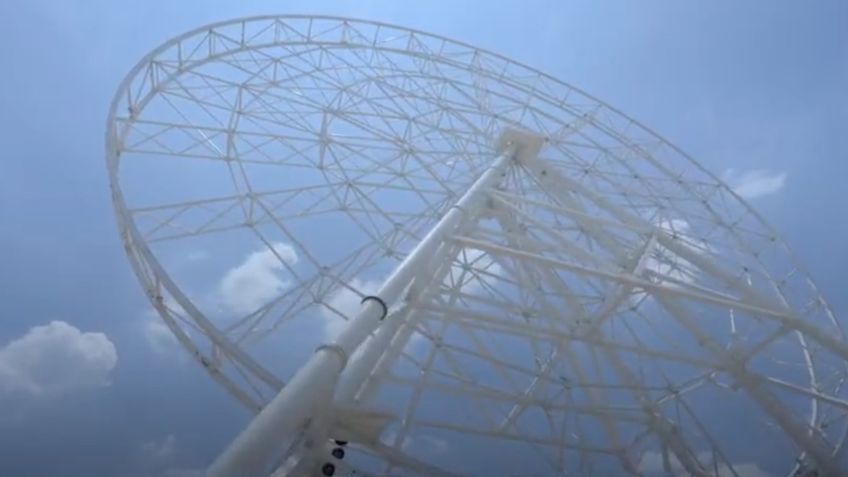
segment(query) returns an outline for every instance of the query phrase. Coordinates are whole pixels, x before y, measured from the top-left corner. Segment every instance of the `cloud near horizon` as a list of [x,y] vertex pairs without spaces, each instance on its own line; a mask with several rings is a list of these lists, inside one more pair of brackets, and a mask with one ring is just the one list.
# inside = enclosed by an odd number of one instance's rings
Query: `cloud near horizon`
[[746,171],[740,171],[733,169],[727,169],[722,178],[736,194],[745,199],[754,199],[773,194],[779,191],[784,187],[787,176],[787,172],[780,172],[763,169],[757,169]]
[[110,375],[117,362],[117,354],[115,346],[105,334],[97,332],[83,332],[74,326],[64,321],[53,321],[46,325],[34,326],[25,334],[0,348],[0,395],[5,394],[36,396],[58,396],[82,390],[102,387],[110,385]]

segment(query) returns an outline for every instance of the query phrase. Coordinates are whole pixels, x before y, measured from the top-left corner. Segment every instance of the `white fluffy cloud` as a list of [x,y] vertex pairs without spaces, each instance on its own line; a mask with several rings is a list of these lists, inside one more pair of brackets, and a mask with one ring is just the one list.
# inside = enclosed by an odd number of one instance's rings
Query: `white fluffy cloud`
[[24,335],[0,348],[0,393],[21,394],[33,396],[57,396],[80,390],[101,387],[109,384],[109,376],[117,361],[117,353],[114,345],[105,334],[94,332],[82,332],[77,328],[63,321],[53,321],[46,325],[33,327]]
[[728,169],[723,176],[724,181],[733,189],[736,194],[746,199],[753,199],[776,193],[784,187],[787,176],[786,172],[778,172],[761,169],[746,171],[739,171],[732,169]]
[[286,264],[293,265],[299,260],[294,248],[284,243],[274,243],[273,250],[265,249],[249,254],[242,263],[228,271],[221,280],[219,288],[219,294],[224,305],[233,312],[244,314],[251,312],[268,302],[290,285],[280,274]]
[[[672,454],[669,455],[670,474],[665,471],[662,456],[659,452],[650,451],[643,454],[638,467],[639,471],[649,477],[657,477],[671,475],[678,477],[690,477],[690,475],[683,467],[677,458]],[[716,477],[762,477],[772,477],[761,469],[754,463],[745,462],[733,464],[732,469],[726,464],[722,463],[718,463]],[[696,455],[699,461],[710,469],[714,468],[710,452],[700,452]]]
[[176,347],[177,341],[173,334],[168,327],[154,310],[150,312],[146,313],[141,324],[141,330],[146,342],[154,353],[161,355],[167,354]]
[[179,349],[179,343],[174,335],[162,319],[157,310],[151,309],[142,314],[137,326],[147,345],[154,354],[161,356],[173,356],[174,352]]
[[[175,350],[179,349],[179,344],[177,339],[162,319],[157,310],[150,308],[141,315],[141,319],[137,322],[138,330],[151,350],[158,355],[172,357]],[[165,295],[165,306],[170,310],[172,314],[184,315],[186,311],[169,295]]]

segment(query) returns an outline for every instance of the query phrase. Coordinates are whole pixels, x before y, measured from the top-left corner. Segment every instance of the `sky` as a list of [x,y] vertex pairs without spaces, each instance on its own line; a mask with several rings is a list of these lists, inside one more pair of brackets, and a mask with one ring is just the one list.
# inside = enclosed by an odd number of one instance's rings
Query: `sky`
[[0,364],[0,476],[158,476],[170,469],[203,467],[245,423],[249,416],[170,341],[153,315],[125,257],[113,215],[104,158],[104,135],[108,106],[121,79],[145,53],[172,37],[209,22],[271,13],[323,13],[388,22],[432,32],[498,52],[578,86],[657,131],[725,180],[777,229],[809,271],[838,316],[848,316],[848,297],[843,290],[848,263],[845,186],[848,164],[848,3],[839,0],[814,2],[770,1],[533,1],[297,1],[147,0],[15,0],[0,2],[0,151]]

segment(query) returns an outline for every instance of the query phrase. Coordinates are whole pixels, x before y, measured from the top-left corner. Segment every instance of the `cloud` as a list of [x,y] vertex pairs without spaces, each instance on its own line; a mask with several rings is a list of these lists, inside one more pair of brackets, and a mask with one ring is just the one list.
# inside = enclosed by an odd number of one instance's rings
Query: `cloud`
[[176,453],[177,447],[176,437],[172,434],[168,434],[164,439],[146,442],[141,445],[139,452],[146,462],[158,463],[170,461]]
[[[241,314],[247,314],[266,304],[289,286],[289,282],[283,278],[282,272],[286,264],[292,265],[298,262],[297,253],[290,245],[278,242],[273,244],[273,250],[268,248],[252,252],[240,263],[226,272],[213,292],[198,299],[208,305],[223,305],[227,310]],[[137,328],[152,351],[157,355],[170,356],[179,348],[179,342],[154,308],[150,308],[142,314]],[[170,296],[165,296],[165,305],[173,314],[186,316],[186,311]],[[187,254],[186,259],[196,261],[206,260],[210,257],[205,251]]]
[[185,257],[187,261],[192,262],[198,262],[207,260],[210,256],[209,252],[202,250],[193,251],[188,253]]
[[127,463],[127,469],[121,474],[130,477],[203,477],[206,471],[183,468],[180,461],[185,459],[185,451],[184,446],[180,445],[176,437],[171,433],[162,438],[145,442],[135,447],[134,459]]
[[[406,436],[401,446],[401,450],[408,451],[414,449],[419,455],[430,456],[434,456],[448,452],[450,448],[449,444],[446,440],[426,435],[418,435],[414,436]],[[398,435],[396,429],[390,429],[381,436],[381,441],[388,445],[394,445]]]
[[[179,349],[179,343],[177,339],[161,317],[156,309],[151,308],[141,314],[141,318],[136,325],[139,332],[152,352],[157,355],[172,357],[175,351]],[[170,295],[166,295],[164,299],[164,304],[170,311],[172,315],[186,315],[183,309]],[[184,359],[186,355],[180,354]]]
[[[761,469],[757,464],[749,462],[732,464],[732,468],[726,464],[720,462],[714,465],[711,452],[699,452],[696,456],[699,462],[712,472],[717,468],[718,473],[710,474],[719,477],[773,477]],[[647,477],[656,477],[672,475],[676,477],[690,477],[690,475],[683,467],[674,454],[669,453],[669,461],[670,473],[665,471],[662,454],[658,452],[650,451],[643,454],[637,469]]]
[[787,176],[786,172],[776,172],[762,169],[758,169],[741,172],[734,169],[727,169],[723,175],[723,179],[733,190],[739,196],[746,199],[754,199],[769,195],[777,192],[784,187]]
[[174,335],[155,310],[145,313],[141,325],[141,329],[142,335],[153,352],[158,355],[164,355],[170,353],[178,343]]
[[116,347],[104,333],[82,332],[77,328],[63,321],[53,321],[46,325],[33,327],[23,336],[10,342],[0,349],[0,393],[19,394],[34,396],[58,396],[81,390],[109,386],[109,376],[117,361]]
[[265,249],[253,252],[239,265],[229,270],[222,279],[219,286],[219,294],[224,305],[232,311],[242,314],[250,313],[268,302],[288,287],[289,283],[280,276],[280,272],[285,268],[285,264],[294,265],[299,260],[295,251],[290,245],[283,243],[274,243],[272,249]]

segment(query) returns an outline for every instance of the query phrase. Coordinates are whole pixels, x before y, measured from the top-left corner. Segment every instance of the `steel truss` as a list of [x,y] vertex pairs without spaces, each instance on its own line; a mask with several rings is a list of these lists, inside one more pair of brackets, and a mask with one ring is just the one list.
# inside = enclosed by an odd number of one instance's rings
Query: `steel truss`
[[[115,209],[130,261],[163,322],[216,381],[257,416],[208,470],[207,476],[307,475],[332,468],[350,475],[649,475],[738,476],[752,463],[773,472],[844,475],[848,466],[842,453],[848,407],[844,386],[848,348],[838,321],[772,229],[728,187],[671,144],[609,106],[565,83],[501,56],[434,35],[380,23],[329,17],[272,15],[209,25],[171,40],[149,54],[128,74],[113,102],[107,136],[107,156]],[[259,253],[271,260],[272,294],[256,303],[221,311],[220,303],[209,304],[172,257],[201,247]],[[308,339],[317,339],[315,353],[280,367]],[[347,292],[363,300],[358,310],[343,309],[334,298]],[[335,337],[315,332],[327,320],[346,323]],[[270,349],[291,351],[274,359],[260,357]],[[337,230],[335,242],[321,236]]]

